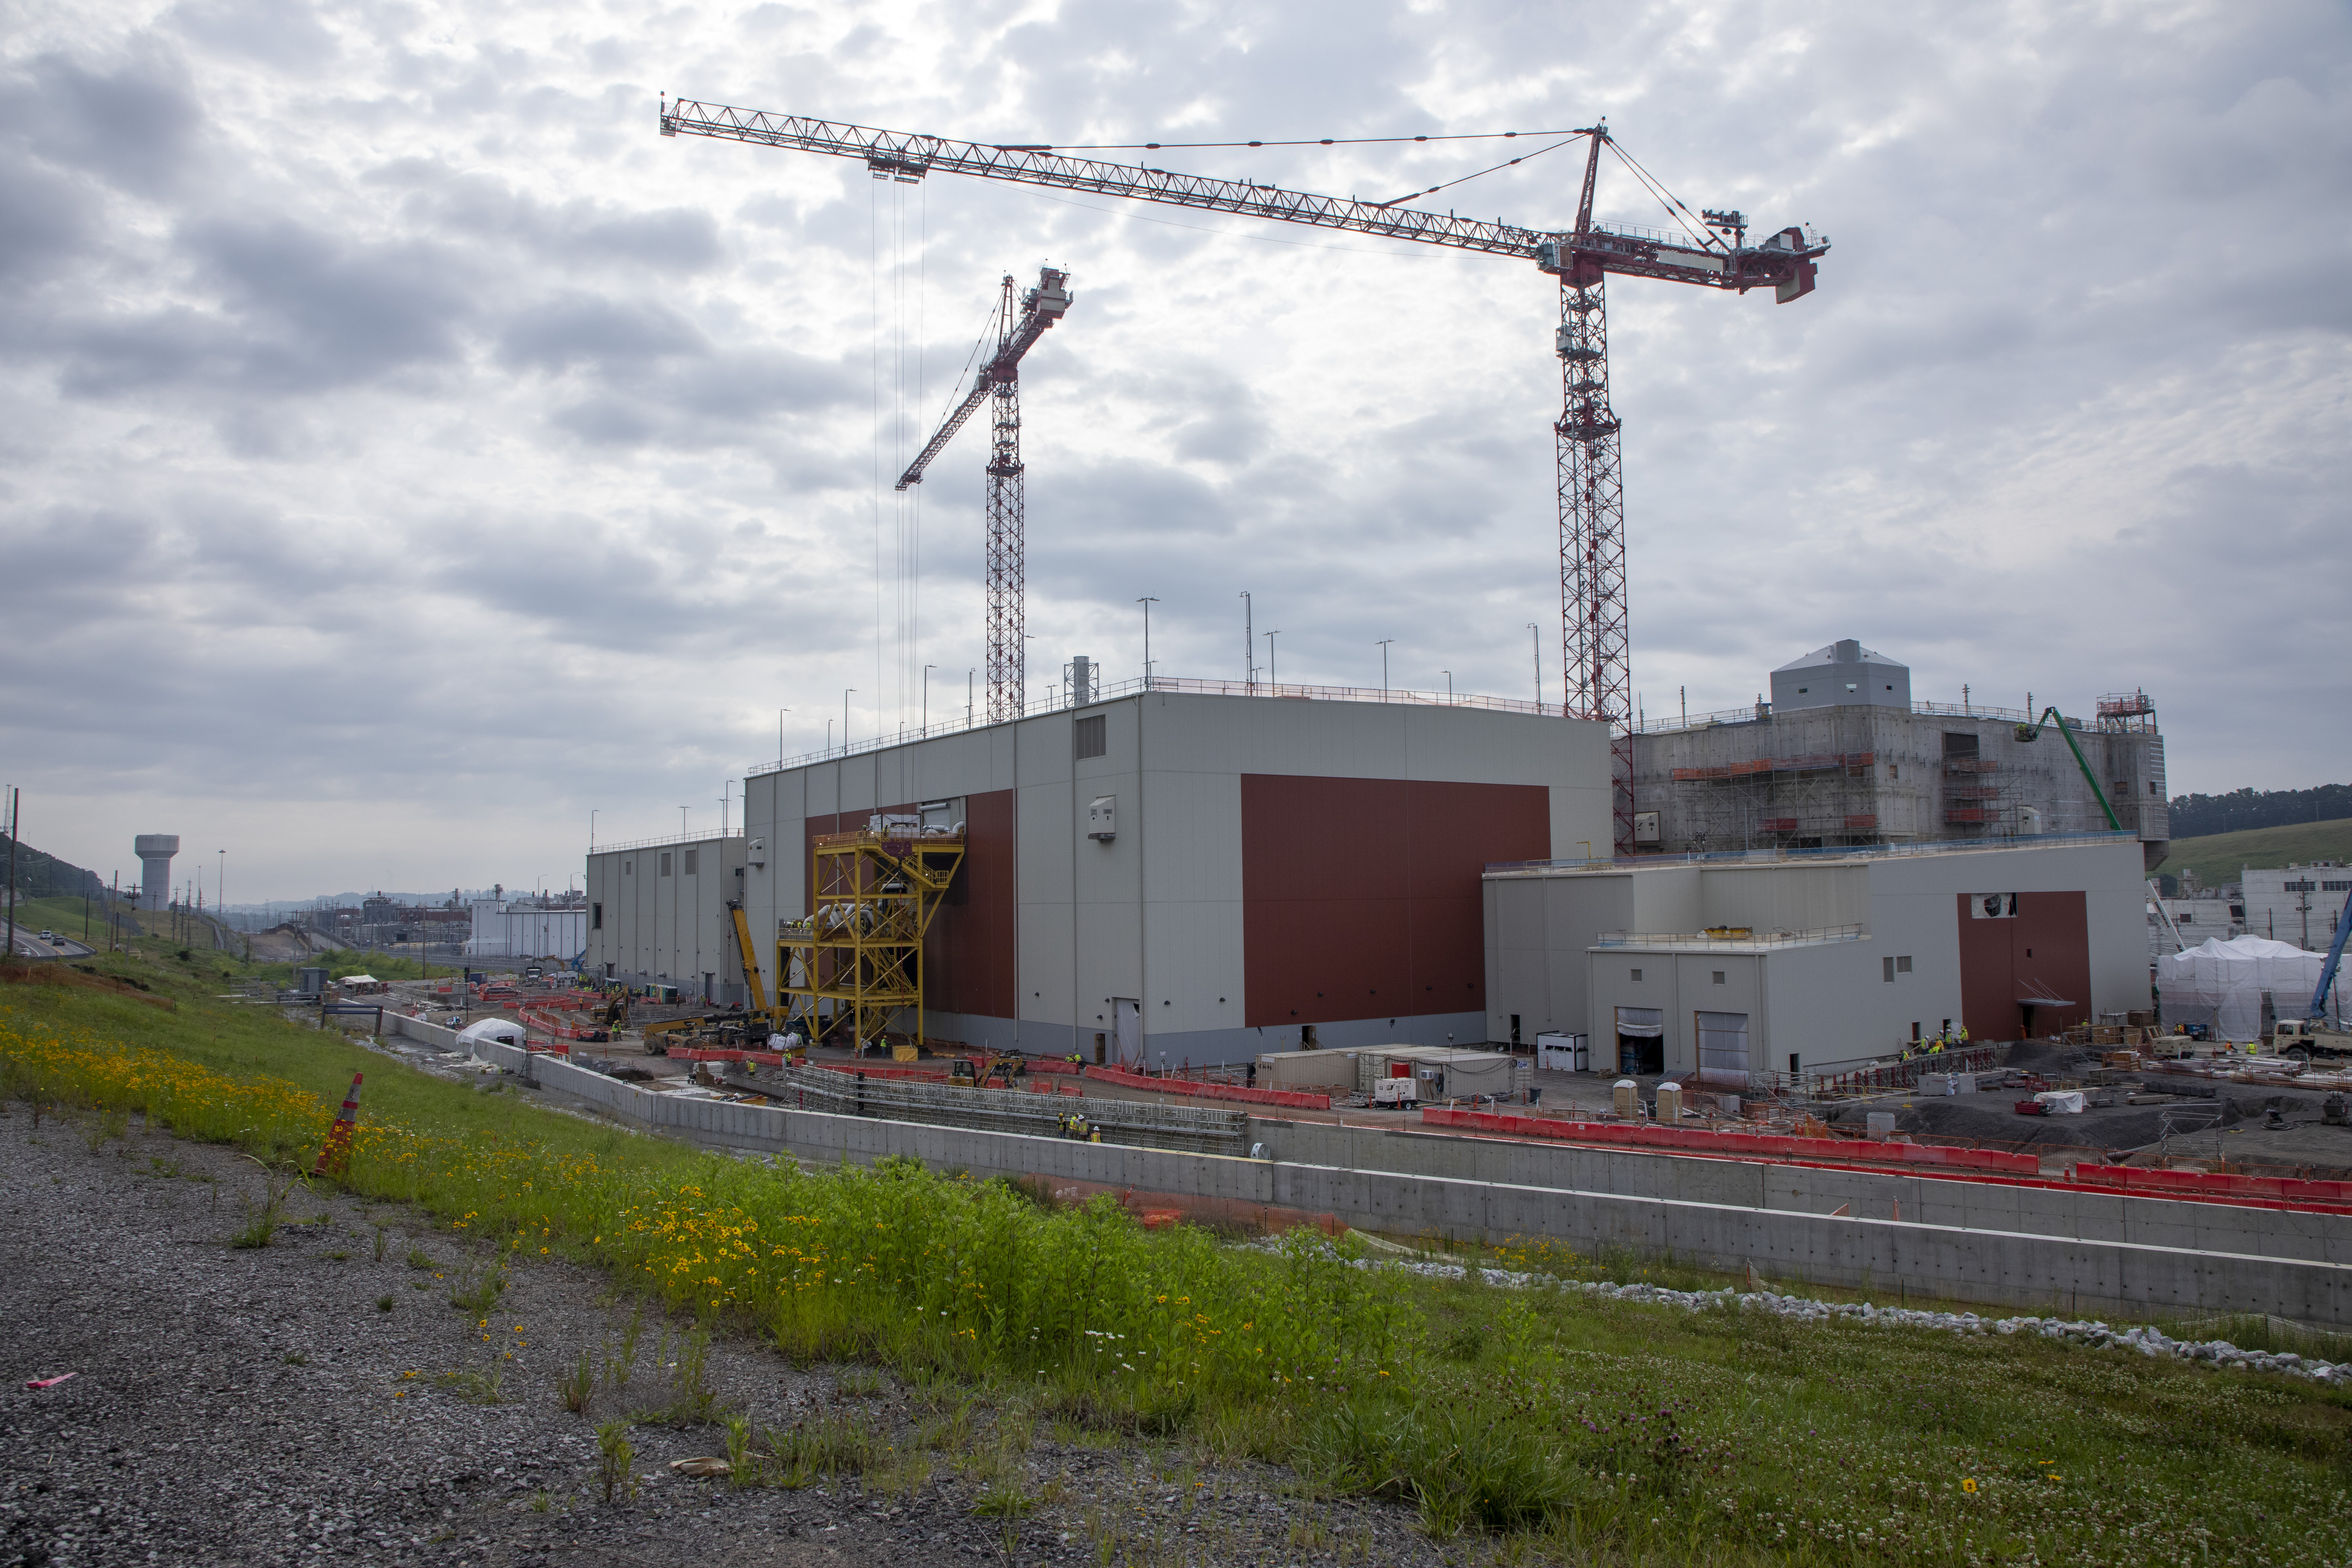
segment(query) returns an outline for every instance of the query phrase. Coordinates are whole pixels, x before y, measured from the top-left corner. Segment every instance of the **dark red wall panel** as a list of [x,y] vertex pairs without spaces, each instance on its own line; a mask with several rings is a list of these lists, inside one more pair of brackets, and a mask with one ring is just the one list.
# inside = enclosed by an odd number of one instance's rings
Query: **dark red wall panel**
[[1549,857],[1549,791],[1540,786],[1244,774],[1241,779],[1244,913],[1244,1024],[1255,1026],[1293,1026],[1344,1019],[1484,1010],[1481,875],[1488,862]]
[[[2024,1010],[2017,998],[2033,994],[2053,994],[2074,1004],[2067,1007],[2036,1007],[2032,1024],[2036,1036],[2089,1020],[2091,1006],[2085,894],[2078,890],[2018,894],[2015,918],[1979,919],[1970,910],[1970,895],[1957,896],[1963,1022],[1973,1039],[2020,1039],[2025,1027]],[[1931,1034],[1941,1020],[1927,1020],[1924,1028]]]
[[927,1007],[1005,1019],[1014,1016],[1016,988],[1017,878],[1014,831],[1015,795],[1004,789],[966,796],[967,850],[954,891],[936,914],[924,950]]

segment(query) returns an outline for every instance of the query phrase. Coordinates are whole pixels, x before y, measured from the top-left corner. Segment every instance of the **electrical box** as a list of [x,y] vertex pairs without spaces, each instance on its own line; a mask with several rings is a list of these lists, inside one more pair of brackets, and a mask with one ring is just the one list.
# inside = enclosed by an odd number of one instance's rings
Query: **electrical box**
[[1116,839],[1115,803],[1115,795],[1095,797],[1088,807],[1087,837],[1091,839],[1107,843]]
[[749,863],[754,867],[763,867],[766,863],[766,848],[764,837],[752,837],[747,846]]
[[1660,813],[1654,810],[1634,813],[1634,839],[1636,843],[1655,844],[1661,842]]

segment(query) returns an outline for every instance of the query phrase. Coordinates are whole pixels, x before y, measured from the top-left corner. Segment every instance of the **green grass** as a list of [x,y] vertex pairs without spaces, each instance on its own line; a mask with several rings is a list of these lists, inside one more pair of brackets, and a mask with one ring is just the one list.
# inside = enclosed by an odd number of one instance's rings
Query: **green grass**
[[2185,870],[2194,871],[2201,886],[2214,887],[2240,881],[2244,868],[2273,868],[2316,860],[2352,861],[2352,818],[2239,831],[2172,841],[2158,873],[2178,877]]
[[[664,1339],[658,1418],[710,1421],[725,1414],[699,1395],[695,1332],[752,1334],[793,1359],[888,1368],[931,1415],[926,1436],[967,1469],[1031,1426],[1108,1445],[1176,1442],[1191,1453],[1254,1457],[1296,1468],[1306,1493],[1395,1498],[1436,1533],[1493,1533],[1507,1558],[1697,1564],[2342,1563],[2342,1521],[2352,1505],[2352,1395],[2307,1384],[2027,1339],[1788,1321],[1735,1309],[1694,1312],[1591,1298],[1562,1288],[1512,1290],[1354,1269],[1307,1235],[1269,1252],[1183,1228],[1145,1233],[1108,1204],[1076,1211],[904,1164],[808,1176],[604,1129],[435,1079],[260,1010],[219,1004],[174,959],[109,959],[181,1004],[173,1014],[115,994],[29,984],[0,987],[0,1089],[72,1108],[134,1109],[279,1162],[305,1158],[355,1068],[368,1075],[351,1184],[378,1198],[413,1198],[446,1227],[440,1251],[525,1269],[542,1248],[604,1268]],[[855,1407],[759,1442],[730,1434],[772,1484],[863,1470],[928,1485],[924,1448],[884,1458]],[[41,1042],[70,1038],[90,1052],[134,1037],[257,1087],[215,1112],[132,1079],[76,1079]],[[1688,1272],[1629,1258],[1582,1258],[1513,1247],[1496,1256],[1512,1268],[1679,1283]],[[607,1421],[598,1433],[616,1489],[627,1472],[625,1425]]]

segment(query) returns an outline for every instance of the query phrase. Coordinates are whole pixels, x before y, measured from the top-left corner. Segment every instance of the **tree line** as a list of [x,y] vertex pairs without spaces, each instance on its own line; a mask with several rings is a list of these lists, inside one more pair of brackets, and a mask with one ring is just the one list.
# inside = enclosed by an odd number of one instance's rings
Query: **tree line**
[[2217,795],[2195,794],[2174,797],[2170,804],[2170,827],[2174,840],[2222,833],[2352,817],[2352,784],[2328,784],[2306,789],[2267,791],[2242,788]]

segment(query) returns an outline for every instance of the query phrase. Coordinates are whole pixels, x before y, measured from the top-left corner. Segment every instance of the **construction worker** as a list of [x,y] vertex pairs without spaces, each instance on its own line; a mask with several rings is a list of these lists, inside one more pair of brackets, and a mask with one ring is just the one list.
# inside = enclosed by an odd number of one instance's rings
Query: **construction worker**
[[1969,1040],[1969,1033],[1964,1023],[1958,1027],[1954,1042],[1957,1047],[1965,1047]]
[[1098,1144],[1103,1142],[1099,1127],[1089,1127],[1087,1142]]

